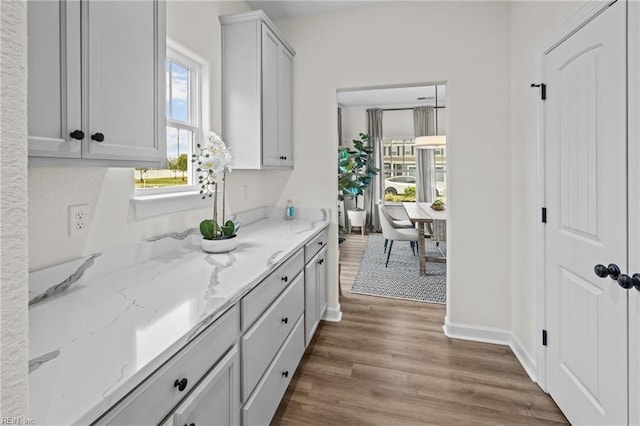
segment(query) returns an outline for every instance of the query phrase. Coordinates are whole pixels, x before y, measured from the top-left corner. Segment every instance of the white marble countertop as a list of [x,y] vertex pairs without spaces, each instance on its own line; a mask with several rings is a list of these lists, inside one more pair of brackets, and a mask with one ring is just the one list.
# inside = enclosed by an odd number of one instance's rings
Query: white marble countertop
[[286,221],[281,218],[265,218],[241,227],[239,247],[228,254],[205,254],[199,247],[200,236],[190,231],[180,234],[172,234],[145,241],[135,246],[110,253],[97,254],[30,274],[29,342],[30,346],[30,416],[38,424],[56,425],[87,424],[95,420],[238,300],[328,224],[327,211],[319,210],[308,218]]

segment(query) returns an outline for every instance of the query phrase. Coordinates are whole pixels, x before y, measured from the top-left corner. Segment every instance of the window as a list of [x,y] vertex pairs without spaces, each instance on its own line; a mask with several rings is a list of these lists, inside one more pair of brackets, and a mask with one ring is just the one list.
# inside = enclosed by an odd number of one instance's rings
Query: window
[[167,46],[166,71],[166,107],[167,169],[135,169],[135,185],[138,194],[160,193],[196,190],[195,179],[191,160],[193,149],[201,138],[200,93],[201,62],[181,48]]

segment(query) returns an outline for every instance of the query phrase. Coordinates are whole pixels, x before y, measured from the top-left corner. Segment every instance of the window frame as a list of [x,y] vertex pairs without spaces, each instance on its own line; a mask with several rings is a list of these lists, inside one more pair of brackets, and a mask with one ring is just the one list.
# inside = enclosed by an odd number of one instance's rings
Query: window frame
[[[195,147],[203,139],[202,100],[202,72],[206,67],[206,63],[196,55],[174,42],[167,40],[165,60],[178,65],[188,70],[189,74],[189,100],[188,104],[189,112],[189,122],[168,118],[169,111],[165,111],[165,139],[167,128],[172,127],[178,130],[186,130],[191,132],[193,136],[192,145],[188,153],[188,160],[187,177],[192,183],[187,185],[171,186],[156,188],[134,188],[135,199],[139,200],[149,197],[158,198],[155,196],[164,195],[170,196],[179,193],[193,193],[199,195],[200,187],[196,183],[195,169],[192,165],[191,159]],[[166,95],[162,102],[167,102]],[[172,84],[169,84],[169,92]]]

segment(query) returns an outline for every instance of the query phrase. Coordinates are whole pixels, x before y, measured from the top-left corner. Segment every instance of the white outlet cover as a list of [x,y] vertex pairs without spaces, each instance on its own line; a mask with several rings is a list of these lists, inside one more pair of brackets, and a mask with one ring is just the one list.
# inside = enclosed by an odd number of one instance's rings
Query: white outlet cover
[[88,224],[88,204],[79,204],[75,205],[69,205],[69,236],[75,236],[84,234],[87,232]]

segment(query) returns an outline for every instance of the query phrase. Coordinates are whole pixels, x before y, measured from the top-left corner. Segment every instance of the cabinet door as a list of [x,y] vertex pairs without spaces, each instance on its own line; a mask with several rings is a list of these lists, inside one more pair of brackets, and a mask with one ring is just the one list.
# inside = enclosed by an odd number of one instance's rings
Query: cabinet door
[[266,166],[281,166],[282,162],[278,146],[278,66],[280,46],[275,35],[268,29],[266,25],[262,25],[262,163]]
[[31,1],[27,2],[28,28],[28,134],[29,156],[78,158],[81,154],[81,139],[70,138],[70,133],[76,130],[82,130],[81,115],[81,92],[80,5],[79,1]]
[[88,106],[87,135],[84,154],[85,158],[146,161],[162,163],[165,156],[164,123],[164,97],[159,95],[164,94],[165,30],[164,1],[115,1],[87,0],[84,4],[85,40],[85,87],[87,94],[85,98]]
[[318,258],[316,272],[317,300],[317,307],[318,323],[323,317],[327,308],[327,297],[326,274],[327,269],[326,258],[327,249],[325,245],[318,254]]
[[239,425],[240,401],[240,364],[237,346],[234,346],[230,351],[196,387],[186,400],[180,405],[173,415],[173,425],[179,426],[192,424],[199,425]]
[[278,53],[278,146],[279,156],[282,156],[281,166],[293,167],[292,132],[292,66],[293,58],[286,49],[280,46]]
[[312,259],[305,267],[305,344],[307,347],[312,338],[319,320],[318,311],[317,288],[317,273],[319,254],[312,258]]

